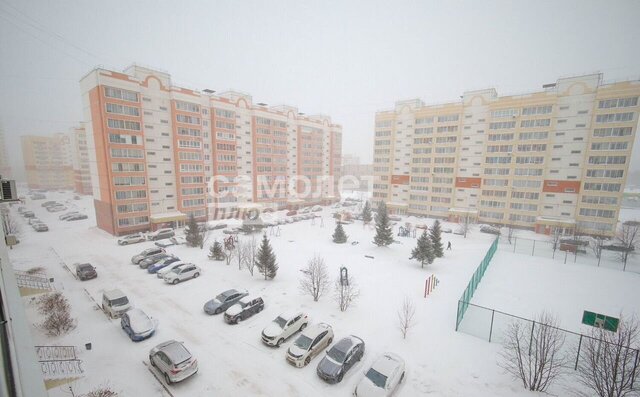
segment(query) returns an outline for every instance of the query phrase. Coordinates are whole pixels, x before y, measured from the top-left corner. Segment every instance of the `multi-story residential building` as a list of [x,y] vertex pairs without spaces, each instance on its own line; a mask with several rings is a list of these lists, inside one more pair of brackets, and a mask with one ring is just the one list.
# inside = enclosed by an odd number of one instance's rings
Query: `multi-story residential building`
[[[329,116],[305,116],[294,107],[286,106],[270,107],[263,103],[254,104],[251,95],[238,92],[225,92],[218,94],[210,90],[197,91],[172,85],[170,74],[138,66],[131,66],[122,73],[103,69],[96,69],[87,74],[81,81],[90,170],[98,227],[117,235],[140,230],[154,229],[166,224],[179,225],[191,214],[199,220],[214,219],[230,216],[251,208],[284,208],[307,203],[331,202],[337,199],[337,180],[330,179],[340,174],[341,144],[341,126],[332,123]],[[301,176],[312,177],[310,181],[301,180]]]
[[347,190],[352,189],[350,190],[370,191],[372,187],[373,177],[373,164],[362,164],[358,156],[350,155],[344,155],[342,159],[342,187]]
[[8,155],[7,145],[2,127],[0,124],[0,176],[6,179],[10,179],[12,175]]
[[465,92],[460,101],[427,106],[421,100],[399,101],[393,110],[377,112],[375,121],[374,180],[374,202],[386,201],[391,211],[458,220],[462,217],[471,217],[478,221],[533,229],[541,233],[550,233],[558,227],[564,232],[580,231],[585,233],[612,235],[615,231],[638,122],[640,81],[629,81],[604,84],[600,74],[559,79],[555,84],[544,85],[542,91],[520,95],[499,97],[494,89]]
[[71,141],[72,160],[74,179],[74,188],[76,193],[88,195],[92,194],[91,176],[89,170],[89,154],[87,144],[86,131],[84,127],[85,126],[71,127],[69,134]]
[[48,190],[63,189],[74,189],[74,180],[72,160],[71,140],[68,134],[58,133],[51,136],[21,136],[22,149],[27,181],[29,188],[34,189],[44,189]]

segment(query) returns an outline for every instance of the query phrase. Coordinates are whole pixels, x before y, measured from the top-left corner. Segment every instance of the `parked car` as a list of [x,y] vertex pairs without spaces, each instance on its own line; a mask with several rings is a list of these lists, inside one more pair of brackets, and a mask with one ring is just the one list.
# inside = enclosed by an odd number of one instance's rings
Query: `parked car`
[[310,212],[311,211],[311,207],[306,207],[304,208],[299,211],[301,215],[302,214],[305,214]]
[[172,263],[156,272],[156,276],[161,279],[169,272],[176,268],[176,267],[184,265],[185,263],[181,261],[177,261]]
[[22,214],[25,210],[26,212],[26,208],[22,206],[21,206],[17,208],[18,213]]
[[337,209],[342,207],[340,206],[342,206],[340,202],[335,203],[332,207],[332,208]]
[[150,266],[170,256],[169,254],[163,252],[163,253],[152,255],[146,258],[139,262],[138,266],[143,269],[147,269]]
[[55,206],[51,206],[46,208],[48,212],[52,212],[51,213],[55,212],[59,212],[67,210],[67,207],[61,205],[57,205]]
[[332,384],[341,382],[345,374],[358,362],[362,359],[365,351],[365,344],[361,338],[351,335],[340,340],[331,347],[318,365],[317,370],[318,376],[325,381]]
[[70,217],[74,215],[79,214],[79,212],[77,211],[73,211],[69,212],[59,216],[59,220],[66,220]]
[[331,326],[325,323],[318,323],[302,331],[287,351],[286,358],[289,363],[297,367],[302,367],[308,365],[313,357],[317,355],[332,343],[334,334]]
[[[298,212],[295,210],[290,210],[292,211],[288,211],[286,214],[286,216],[292,216],[297,215]],[[302,214],[302,211],[301,212]]]
[[177,236],[167,239],[156,241],[154,244],[159,247],[164,248],[174,245],[179,245],[186,244],[186,237],[182,236]]
[[43,203],[42,202],[41,207],[45,208],[57,205],[59,205],[60,204],[55,201],[47,201]]
[[324,209],[319,205],[315,205],[317,206],[313,206],[311,210],[313,212],[320,212]]
[[25,218],[34,218],[35,216],[34,212],[32,211],[27,210],[22,212],[22,216]]
[[172,263],[177,262],[180,260],[178,257],[172,256],[168,256],[147,267],[147,272],[153,274]]
[[278,347],[288,338],[295,334],[296,332],[301,331],[308,325],[308,316],[300,311],[296,313],[283,313],[275,319],[262,332],[262,340],[266,345]]
[[151,241],[154,241],[162,239],[170,238],[175,236],[175,233],[173,229],[169,228],[163,228],[147,234],[147,239]]
[[192,263],[188,263],[174,268],[171,271],[164,275],[163,280],[167,283],[171,284],[175,284],[189,279],[196,278],[200,275],[201,271],[199,267]]
[[227,224],[221,223],[220,224],[210,225],[209,226],[209,230],[214,230],[225,229],[227,226]]
[[389,215],[388,218],[390,221],[395,221],[397,222],[402,220],[402,218],[400,216],[396,215]]
[[43,194],[39,193],[35,193],[30,196],[31,200],[39,200],[46,199],[46,196]]
[[242,298],[248,295],[248,291],[239,291],[235,289],[231,289],[226,291],[225,291],[218,295],[213,299],[205,303],[204,308],[205,313],[212,315],[218,314],[227,310],[231,306],[238,302]]
[[102,308],[109,317],[114,318],[119,317],[123,314],[130,309],[130,305],[129,301],[127,297],[122,291],[118,289],[103,292]]
[[392,353],[384,353],[375,360],[370,368],[364,372],[364,376],[354,390],[354,396],[360,397],[377,396],[391,396],[402,381],[405,374],[405,365],[404,360],[397,355]]
[[165,250],[161,248],[154,247],[143,250],[140,254],[135,255],[131,258],[131,262],[134,264],[139,264],[142,260],[151,256],[163,253],[165,253]]
[[480,232],[485,233],[497,235],[500,235],[500,229],[488,225],[484,225],[480,227]]
[[39,218],[33,217],[35,218],[26,218],[29,225],[33,225],[37,223],[43,223]]
[[182,381],[195,374],[198,370],[197,360],[192,355],[186,348],[183,343],[173,340],[162,343],[151,349],[149,353],[149,362],[154,367],[162,374],[167,384],[175,383]]
[[452,233],[452,229],[448,227],[443,227],[442,230],[443,233]]
[[44,232],[49,231],[49,229],[47,225],[43,223],[35,223],[32,225],[33,229],[37,232]]
[[226,310],[224,316],[224,320],[229,324],[236,324],[248,318],[257,313],[261,312],[264,308],[264,302],[262,298],[248,295],[239,300],[238,302]]
[[132,341],[136,342],[141,341],[150,337],[154,334],[156,326],[156,322],[139,308],[134,308],[121,315],[121,327],[127,334]]
[[123,236],[116,241],[120,245],[126,245],[143,242],[147,240],[146,239],[143,233],[139,232],[139,233],[132,234],[124,236]]
[[79,280],[84,281],[90,279],[97,278],[97,272],[94,266],[89,263],[83,263],[81,264],[79,263],[75,265],[76,274]]
[[72,221],[83,220],[88,219],[88,216],[84,214],[76,214],[67,218],[66,221]]

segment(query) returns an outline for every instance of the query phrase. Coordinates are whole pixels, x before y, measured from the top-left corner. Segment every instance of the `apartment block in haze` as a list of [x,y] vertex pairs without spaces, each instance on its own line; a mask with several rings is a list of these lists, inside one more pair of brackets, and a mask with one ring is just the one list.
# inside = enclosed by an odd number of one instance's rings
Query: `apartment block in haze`
[[92,194],[91,176],[89,170],[89,154],[87,144],[86,131],[83,126],[71,127],[69,134],[71,142],[72,159],[74,179],[74,189],[76,193],[86,195]]
[[11,169],[8,156],[8,149],[4,132],[0,124],[0,175],[5,179],[10,179],[12,176]]
[[61,133],[57,133],[50,136],[36,136],[30,135],[21,137],[22,150],[27,182],[30,189],[43,189],[47,190],[66,189],[74,189],[74,181],[71,140],[68,134]]
[[217,94],[211,90],[198,91],[173,85],[168,73],[133,65],[122,73],[96,68],[81,79],[81,86],[90,170],[97,221],[100,228],[117,235],[169,225],[182,225],[190,214],[200,220],[217,219],[235,215],[247,209],[279,209],[311,204],[329,203],[339,199],[335,188],[340,171],[342,126],[334,124],[328,116],[305,116],[292,106],[269,106],[263,103],[254,103],[251,95],[230,91]]
[[640,81],[604,83],[600,74],[557,79],[556,83],[544,85],[541,91],[511,96],[498,96],[495,89],[465,92],[459,101],[426,106],[421,100],[398,101],[392,110],[377,112],[375,117],[374,182],[373,202],[385,201],[393,212],[444,218],[454,221],[469,217],[480,222],[528,228],[547,234],[557,229],[568,234],[575,230],[590,234],[611,235],[615,232],[638,123],[640,87]]

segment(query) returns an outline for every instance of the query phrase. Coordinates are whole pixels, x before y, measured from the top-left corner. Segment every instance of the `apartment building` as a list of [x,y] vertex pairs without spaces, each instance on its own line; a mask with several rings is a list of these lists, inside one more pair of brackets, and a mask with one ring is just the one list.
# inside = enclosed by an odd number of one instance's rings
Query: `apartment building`
[[73,170],[71,140],[68,134],[61,133],[57,133],[50,136],[34,136],[30,135],[21,137],[21,143],[27,182],[30,189],[44,189],[48,190],[65,189],[74,189],[74,177]]
[[69,132],[69,136],[71,141],[71,150],[74,181],[74,189],[76,193],[86,195],[92,194],[91,176],[89,170],[89,154],[87,144],[86,131],[83,125],[76,127],[72,127]]
[[8,150],[6,141],[3,130],[0,124],[0,176],[6,179],[10,179],[12,175],[11,173],[11,169],[8,156]]
[[459,101],[426,106],[421,100],[398,101],[393,110],[377,112],[375,119],[374,180],[374,202],[385,201],[393,212],[430,216],[456,221],[464,217],[481,222],[533,229],[540,233],[550,233],[558,228],[567,233],[577,230],[587,234],[611,235],[615,232],[638,122],[640,81],[604,83],[600,74],[557,79],[555,84],[546,84],[541,91],[511,96],[498,96],[495,89],[465,92]]
[[81,88],[92,186],[98,227],[117,235],[169,225],[182,225],[190,214],[199,220],[218,219],[233,216],[250,209],[279,209],[317,203],[329,203],[338,199],[336,188],[340,171],[342,126],[333,124],[329,116],[306,116],[291,106],[269,106],[263,103],[254,103],[251,95],[233,91],[219,93],[209,90],[198,91],[173,85],[169,73],[134,65],[121,72],[95,68],[81,79]]

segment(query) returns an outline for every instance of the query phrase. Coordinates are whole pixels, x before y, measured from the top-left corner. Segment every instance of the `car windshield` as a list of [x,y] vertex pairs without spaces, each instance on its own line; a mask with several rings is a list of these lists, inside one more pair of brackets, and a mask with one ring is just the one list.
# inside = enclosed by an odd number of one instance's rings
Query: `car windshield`
[[83,265],[79,265],[78,267],[80,271],[91,270],[92,270],[92,265],[88,264],[81,264]]
[[284,328],[287,322],[287,320],[286,320],[281,317],[278,317],[273,321],[281,327],[279,328]]
[[128,298],[126,297],[122,297],[112,300],[112,306],[120,306],[129,303]]
[[372,368],[371,368],[366,372],[366,377],[370,380],[377,386],[381,388],[384,388],[387,380],[387,377],[379,372]]
[[345,352],[341,351],[337,348],[334,345],[334,347],[330,349],[327,353],[328,356],[335,361],[339,363],[343,363],[344,360],[346,355]]
[[223,293],[222,293],[215,297],[217,298],[214,298],[220,302],[224,302],[228,299],[228,295],[226,295]]
[[296,340],[294,344],[298,347],[304,350],[308,350],[308,349],[313,341],[313,340],[308,337],[305,335],[300,335]]

